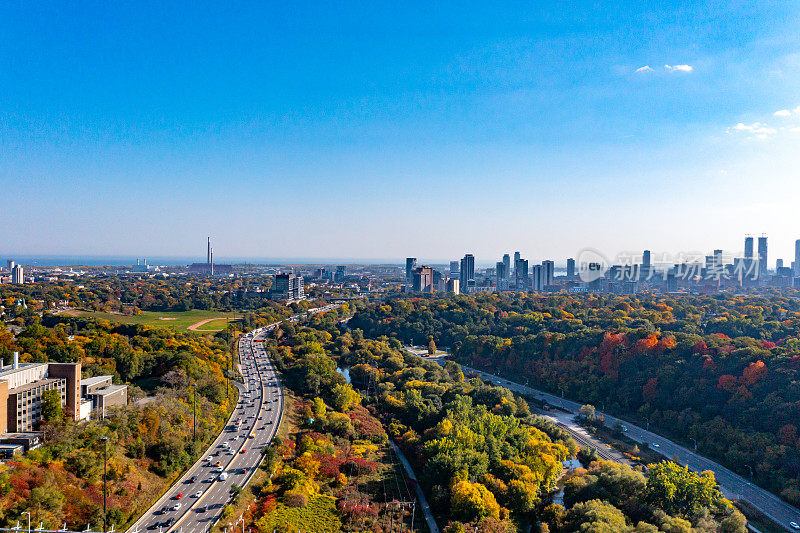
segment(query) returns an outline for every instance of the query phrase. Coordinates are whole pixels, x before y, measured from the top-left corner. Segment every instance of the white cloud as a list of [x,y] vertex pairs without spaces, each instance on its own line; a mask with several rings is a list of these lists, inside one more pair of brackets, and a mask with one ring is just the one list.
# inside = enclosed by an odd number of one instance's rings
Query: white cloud
[[761,139],[765,139],[777,133],[776,129],[770,127],[764,123],[758,122],[748,125],[740,122],[731,128],[728,128],[727,133],[738,132],[749,134]]
[[773,116],[780,117],[786,117],[791,116],[791,112],[787,109],[783,109],[773,113]]
[[653,70],[650,66],[646,65],[635,70],[635,72],[639,73],[642,72],[652,72]]
[[670,71],[693,72],[693,67],[689,65],[685,64],[676,65],[672,66],[667,64],[663,67],[667,70]]

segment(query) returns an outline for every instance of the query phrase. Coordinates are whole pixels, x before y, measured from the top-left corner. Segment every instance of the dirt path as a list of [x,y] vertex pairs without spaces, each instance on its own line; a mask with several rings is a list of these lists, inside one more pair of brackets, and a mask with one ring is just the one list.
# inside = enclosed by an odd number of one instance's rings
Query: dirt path
[[207,323],[218,320],[223,320],[226,318],[222,317],[219,317],[215,318],[211,318],[202,320],[192,325],[187,327],[188,330],[195,331],[207,331],[205,330],[199,330],[199,328]]

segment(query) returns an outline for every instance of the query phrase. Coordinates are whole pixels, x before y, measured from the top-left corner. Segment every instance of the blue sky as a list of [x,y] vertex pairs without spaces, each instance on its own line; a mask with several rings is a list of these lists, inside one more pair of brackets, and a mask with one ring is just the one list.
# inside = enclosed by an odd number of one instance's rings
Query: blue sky
[[78,5],[6,3],[0,8],[0,177],[4,220],[17,220],[16,231],[0,235],[0,252],[27,254],[203,255],[205,235],[214,235],[218,256],[298,257],[455,258],[469,251],[486,260],[516,249],[532,259],[565,258],[590,245],[612,255],[622,250],[705,251],[713,248],[740,251],[744,233],[769,233],[772,254],[789,259],[800,225],[796,209],[800,181],[800,5],[795,2],[661,2],[608,4],[599,2],[513,3],[282,3],[251,5],[86,2]]

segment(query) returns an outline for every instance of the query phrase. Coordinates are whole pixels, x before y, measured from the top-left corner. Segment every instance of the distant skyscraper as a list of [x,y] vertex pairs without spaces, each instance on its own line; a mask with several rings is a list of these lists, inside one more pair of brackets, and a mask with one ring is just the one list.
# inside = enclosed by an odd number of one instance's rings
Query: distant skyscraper
[[642,257],[642,266],[646,268],[649,268],[651,264],[651,254],[650,250],[644,250]]
[[753,257],[753,252],[754,248],[753,247],[754,242],[752,236],[746,236],[744,246],[744,257],[752,259]]
[[777,271],[783,268],[784,264],[784,263],[783,259],[780,259],[780,258],[776,260],[776,271]]
[[530,289],[534,291],[542,291],[542,265],[534,265],[531,269]]
[[505,279],[506,279],[510,277],[511,266],[510,259],[510,255],[508,254],[504,254],[502,259],[503,265],[504,263]]
[[11,275],[12,273],[12,284],[24,284],[24,280],[23,267],[20,265],[15,265],[12,270]]
[[795,256],[793,266],[795,276],[800,276],[800,239],[797,239],[795,245]]
[[405,266],[406,270],[406,276],[405,278],[407,283],[411,283],[413,280],[413,272],[417,265],[417,259],[412,257],[408,257],[410,258],[406,258],[406,262]]
[[346,265],[338,265],[335,272],[334,277],[334,282],[340,283],[344,281],[346,274]]
[[767,245],[767,236],[762,236],[758,238],[758,248],[759,270],[759,275],[766,275],[767,271],[768,260]]
[[474,256],[466,253],[460,264],[460,276],[459,278],[461,290],[466,293],[469,286],[469,281],[474,281]]
[[496,263],[496,276],[498,283],[503,280],[506,279],[507,275],[506,267],[504,262],[501,261]]
[[417,292],[433,292],[434,283],[433,278],[433,268],[428,266],[423,266],[415,269],[413,275],[413,282],[412,289]]
[[568,258],[566,263],[567,269],[567,275],[570,279],[571,278],[575,276],[575,259],[573,258]]
[[552,286],[554,282],[554,262],[551,260],[546,260],[542,262],[542,268],[541,272],[542,280],[542,289]]
[[8,259],[10,260],[7,260],[7,268],[9,272],[12,272],[14,268],[15,264],[15,262],[16,261]]
[[721,268],[724,264],[723,259],[723,250],[721,249],[715,249],[713,253],[714,255],[714,262],[717,267],[717,268]]
[[513,263],[515,270],[516,268],[517,261],[519,261],[521,257],[521,255],[519,251],[518,251],[514,253],[514,263]]
[[514,271],[516,288],[518,290],[525,290],[528,288],[529,266],[528,260],[519,258],[515,260],[515,273]]
[[454,278],[458,276],[460,271],[460,262],[458,261],[450,261],[450,270],[449,268],[451,278]]

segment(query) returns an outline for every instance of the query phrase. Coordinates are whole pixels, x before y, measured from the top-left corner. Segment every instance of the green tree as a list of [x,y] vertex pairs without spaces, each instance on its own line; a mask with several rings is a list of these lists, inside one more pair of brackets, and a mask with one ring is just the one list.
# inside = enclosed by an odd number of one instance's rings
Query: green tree
[[61,394],[56,388],[42,392],[42,416],[45,421],[49,423],[61,420],[63,416],[63,411],[61,403]]

